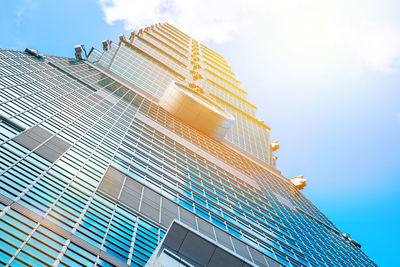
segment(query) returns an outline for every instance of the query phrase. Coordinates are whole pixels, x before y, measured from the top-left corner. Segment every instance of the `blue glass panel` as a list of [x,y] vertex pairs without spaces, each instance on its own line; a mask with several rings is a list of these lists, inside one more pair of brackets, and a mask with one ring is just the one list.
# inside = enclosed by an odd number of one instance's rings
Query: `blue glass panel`
[[224,222],[220,219],[211,214],[211,218],[213,223],[219,227],[225,230],[226,230],[226,227]]
[[233,235],[239,238],[241,238],[241,234],[238,228],[236,228],[236,227],[229,224],[227,224],[228,228],[228,231]]
[[199,215],[207,220],[211,219],[209,217],[209,213],[205,210],[196,205],[195,212]]
[[[103,250],[112,255],[116,257],[120,260],[124,262],[127,262],[129,253],[119,249],[112,249],[107,246],[106,245],[103,249]],[[125,257],[122,255],[120,254],[123,254],[127,257]],[[118,252],[118,253],[116,252],[117,250]]]

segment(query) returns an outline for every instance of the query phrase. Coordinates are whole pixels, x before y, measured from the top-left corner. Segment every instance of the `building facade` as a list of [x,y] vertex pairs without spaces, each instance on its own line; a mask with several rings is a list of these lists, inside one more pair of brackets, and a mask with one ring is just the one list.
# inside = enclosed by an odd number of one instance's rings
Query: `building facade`
[[349,235],[343,233],[298,190],[305,185],[302,178],[287,179],[276,169],[274,152],[280,145],[270,141],[269,128],[262,119],[256,119],[256,107],[246,100],[247,93],[242,89],[224,58],[166,22],[143,29],[129,37],[120,36],[120,42],[102,41],[103,51],[92,49],[86,59],[82,59],[82,46],[76,46],[76,59],[42,55],[34,50],[18,51],[0,50],[0,265],[8,266],[205,266],[376,266]]

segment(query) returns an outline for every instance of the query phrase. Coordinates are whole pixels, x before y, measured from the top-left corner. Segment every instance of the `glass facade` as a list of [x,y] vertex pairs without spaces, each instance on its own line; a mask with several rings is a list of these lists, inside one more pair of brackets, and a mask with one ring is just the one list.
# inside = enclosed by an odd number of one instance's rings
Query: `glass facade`
[[[244,258],[249,265],[320,266],[376,266],[359,247],[342,236],[342,232],[303,195],[298,189],[275,168],[269,138],[269,127],[255,117],[256,107],[246,100],[247,93],[242,89],[224,58],[165,22],[152,26],[131,35],[129,39],[121,36],[119,45],[110,41],[106,51],[91,50],[87,60],[49,56],[44,60],[19,51],[0,50],[0,264],[12,266],[144,266],[167,234],[169,225],[175,220],[215,240],[227,250]],[[178,81],[211,98],[236,118],[235,122],[222,142],[217,141],[175,117],[158,105],[158,101],[172,81]]]

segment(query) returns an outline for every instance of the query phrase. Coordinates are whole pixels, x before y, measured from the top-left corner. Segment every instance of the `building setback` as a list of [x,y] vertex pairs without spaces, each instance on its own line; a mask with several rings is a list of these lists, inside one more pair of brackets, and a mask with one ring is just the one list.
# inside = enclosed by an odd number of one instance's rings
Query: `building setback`
[[349,235],[343,233],[299,191],[306,185],[304,177],[286,178],[276,169],[274,152],[280,144],[269,139],[270,128],[256,117],[256,107],[246,100],[247,95],[224,58],[167,23],[160,23],[133,33],[130,37],[120,36],[119,43],[103,40],[102,51],[92,48],[86,58],[84,47],[75,46],[76,59],[43,55],[35,50],[18,51],[0,50],[0,261],[1,265],[22,266],[210,266],[376,266]]

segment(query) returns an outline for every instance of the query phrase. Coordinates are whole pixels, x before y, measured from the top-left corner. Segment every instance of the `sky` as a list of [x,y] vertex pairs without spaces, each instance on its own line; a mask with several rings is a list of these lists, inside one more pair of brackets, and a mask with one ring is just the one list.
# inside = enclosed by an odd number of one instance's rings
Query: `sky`
[[54,1],[16,0],[2,2],[0,13],[0,47],[19,50],[34,48],[46,54],[74,57],[74,45],[83,44],[89,49],[93,46],[99,48],[103,39],[118,41],[119,34],[129,35],[131,31],[159,22],[168,21],[225,57],[243,88],[249,93],[248,99],[258,107],[257,116],[270,126],[272,139],[280,142],[277,166],[286,178],[304,174],[308,183],[303,193],[344,232],[351,234],[356,241],[362,244],[362,249],[380,266],[397,266],[400,229],[400,0],[338,0],[334,1],[312,0],[248,0],[244,1],[212,0],[116,0]]

